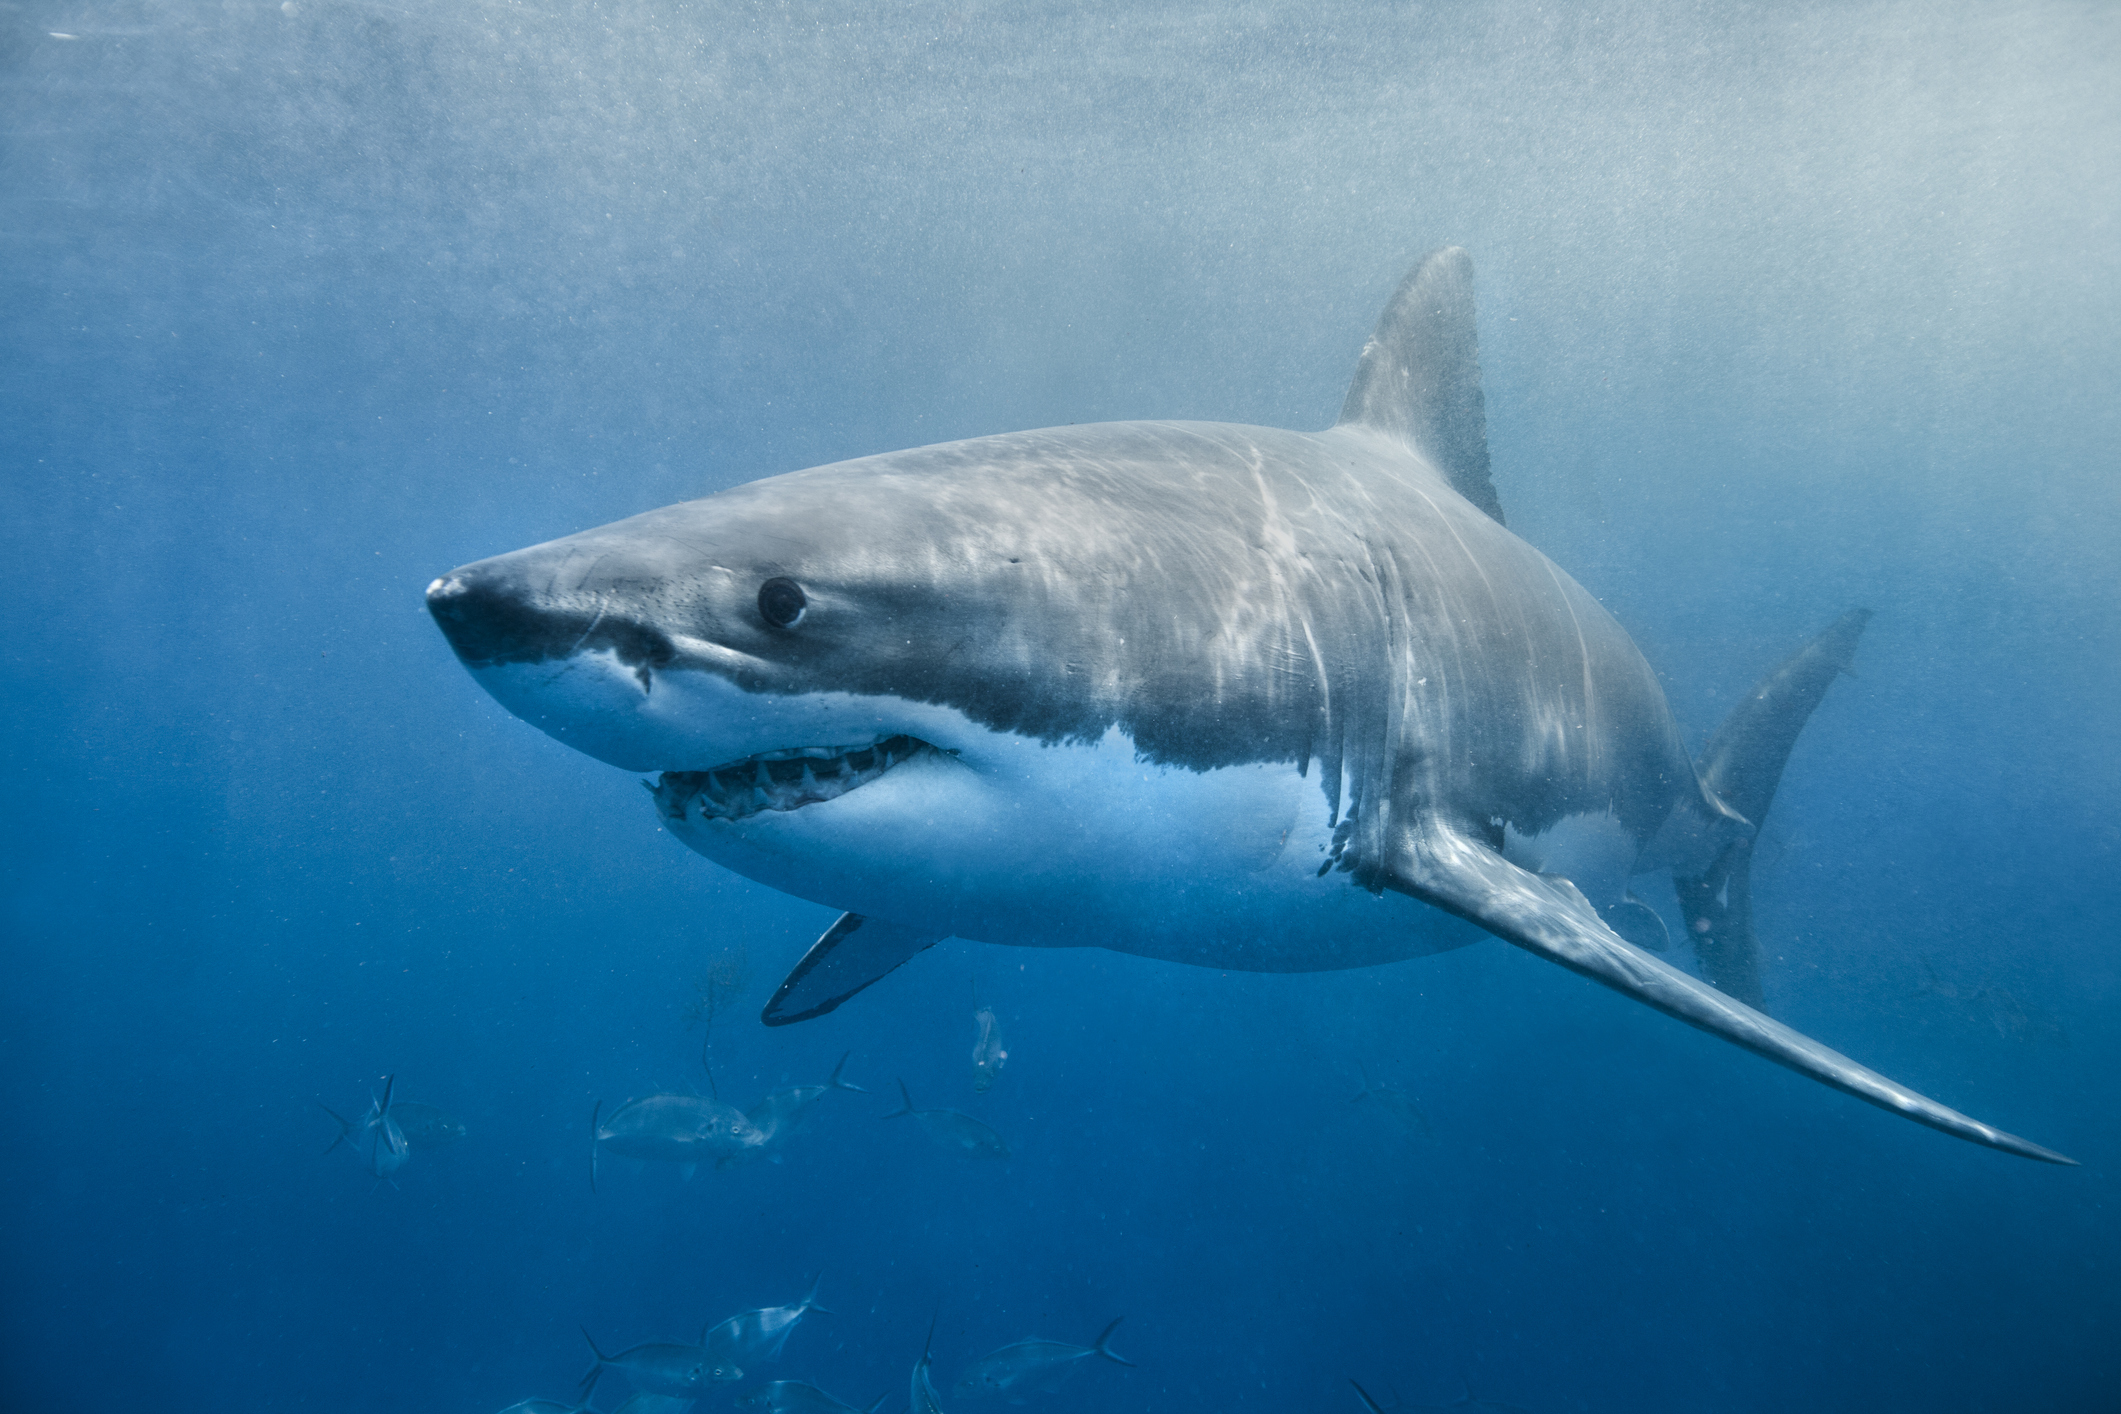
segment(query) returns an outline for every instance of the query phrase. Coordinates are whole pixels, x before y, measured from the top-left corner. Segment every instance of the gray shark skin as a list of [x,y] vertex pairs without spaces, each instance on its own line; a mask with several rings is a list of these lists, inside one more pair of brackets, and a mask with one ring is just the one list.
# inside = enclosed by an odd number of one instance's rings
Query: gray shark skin
[[1506,528],[1488,471],[1469,258],[1454,248],[1431,255],[1402,283],[1363,353],[1339,423],[1320,434],[1197,422],[1123,422],[1023,432],[902,451],[781,475],[457,569],[429,586],[428,606],[464,664],[510,711],[600,761],[661,776],[650,788],[665,828],[705,857],[777,889],[846,911],[767,1005],[769,1025],[822,1015],[943,936],[1025,946],[1092,946],[1223,969],[1315,972],[1393,962],[1497,936],[1837,1088],[1962,1138],[2055,1163],[2068,1159],[1955,1113],[1852,1062],[1636,946],[1663,947],[1662,924],[1627,892],[1632,876],[1663,870],[1690,886],[1688,922],[1716,947],[1712,977],[1750,978],[1742,848],[1759,823],[1716,792],[1716,780],[1742,785],[1763,812],[1790,746],[1862,628],[1842,625],[1720,742],[1712,776],[1696,769],[1654,674],[1623,628],[1570,577]]

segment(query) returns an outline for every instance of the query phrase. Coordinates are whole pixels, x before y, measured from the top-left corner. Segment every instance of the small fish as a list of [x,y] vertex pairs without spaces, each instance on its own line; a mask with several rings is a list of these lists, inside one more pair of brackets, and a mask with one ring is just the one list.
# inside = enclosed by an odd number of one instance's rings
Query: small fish
[[726,1103],[693,1095],[659,1094],[627,1101],[607,1119],[601,1117],[601,1101],[592,1116],[592,1188],[596,1177],[596,1158],[600,1150],[639,1161],[676,1163],[688,1179],[700,1162],[714,1162],[758,1148],[766,1138],[741,1111]]
[[883,1395],[866,1411],[842,1402],[816,1386],[804,1382],[783,1380],[769,1383],[737,1400],[736,1407],[761,1411],[761,1414],[879,1414],[889,1394]]
[[966,1371],[953,1391],[961,1396],[984,1396],[1024,1391],[1054,1392],[1079,1361],[1096,1356],[1133,1369],[1135,1365],[1110,1349],[1108,1341],[1123,1318],[1116,1318],[1105,1328],[1091,1348],[1034,1338],[1026,1339],[990,1352]]
[[408,1145],[416,1149],[433,1149],[453,1143],[462,1138],[467,1131],[461,1121],[436,1107],[416,1102],[397,1101],[393,1106],[391,1113]]
[[815,1310],[829,1315],[833,1313],[817,1304],[816,1299],[821,1274],[803,1298],[796,1304],[746,1311],[730,1317],[703,1332],[701,1344],[719,1360],[732,1365],[750,1366],[756,1363],[778,1359],[790,1334],[808,1312]]
[[932,1339],[936,1321],[932,1317],[931,1325],[922,1355],[913,1370],[910,1381],[910,1414],[942,1414],[939,1398],[930,1375],[932,1364]]
[[1366,1099],[1372,1100],[1411,1134],[1417,1130],[1425,1135],[1432,1132],[1425,1114],[1410,1096],[1393,1086],[1372,1084],[1363,1069],[1363,1090],[1349,1102],[1358,1103]]
[[385,1076],[385,1091],[380,1099],[372,1099],[371,1107],[358,1126],[320,1104],[340,1125],[341,1133],[324,1152],[328,1154],[344,1142],[351,1147],[371,1174],[379,1180],[388,1180],[404,1163],[409,1155],[409,1146],[398,1124],[392,1105],[394,1078]]
[[997,1078],[1008,1057],[997,1017],[991,1006],[978,1006],[975,1012],[976,1039],[972,1057],[974,1068],[974,1090],[982,1093],[988,1090]]
[[788,1087],[772,1092],[745,1114],[746,1118],[764,1137],[758,1145],[719,1160],[718,1167],[727,1168],[775,1153],[781,1145],[805,1126],[812,1110],[824,1096],[834,1090],[868,1094],[863,1088],[842,1081],[841,1075],[848,1055],[844,1052],[827,1082],[822,1085]]
[[716,1359],[705,1347],[660,1343],[641,1344],[614,1356],[606,1356],[584,1328],[584,1338],[590,1343],[596,1362],[583,1379],[579,1395],[586,1403],[606,1368],[621,1370],[639,1390],[691,1400],[705,1393],[715,1384],[742,1379],[742,1370],[731,1363]]
[[950,1109],[915,1110],[904,1082],[900,1079],[899,1084],[904,1102],[904,1108],[885,1116],[889,1118],[912,1116],[932,1141],[942,1148],[958,1153],[995,1158],[1008,1158],[1012,1152],[1001,1136],[984,1124],[971,1117]]
[[1940,977],[1930,959],[1922,959],[1926,978],[1915,994],[1955,1002],[1969,1019],[1988,1024],[2001,1039],[2040,1045],[2069,1046],[2069,1038],[2059,1022],[2036,1006],[2028,1006],[2004,988],[1988,985],[1972,987],[1949,982]]

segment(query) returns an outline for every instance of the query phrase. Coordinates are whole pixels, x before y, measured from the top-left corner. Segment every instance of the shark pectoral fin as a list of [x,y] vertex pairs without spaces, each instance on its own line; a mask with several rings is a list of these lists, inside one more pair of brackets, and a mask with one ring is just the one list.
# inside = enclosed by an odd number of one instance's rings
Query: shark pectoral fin
[[1524,871],[1478,840],[1432,822],[1413,832],[1386,879],[1394,888],[1475,923],[1501,938],[1677,1018],[1853,1096],[1936,1129],[1979,1144],[2050,1163],[2073,1165],[2072,1159],[1959,1114],[1872,1071],[1629,944],[1604,923],[1588,900],[1566,879]]
[[911,928],[846,912],[827,930],[798,963],[764,1008],[761,1019],[768,1026],[785,1025],[825,1015],[947,934]]

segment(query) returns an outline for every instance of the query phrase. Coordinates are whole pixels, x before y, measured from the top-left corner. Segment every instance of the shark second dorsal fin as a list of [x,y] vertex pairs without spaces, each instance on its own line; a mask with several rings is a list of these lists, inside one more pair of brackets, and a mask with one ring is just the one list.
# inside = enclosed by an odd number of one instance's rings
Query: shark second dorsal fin
[[1491,480],[1478,354],[1472,264],[1464,249],[1449,246],[1424,258],[1398,287],[1364,349],[1337,425],[1358,425],[1404,441],[1439,470],[1460,494],[1501,524],[1505,516]]

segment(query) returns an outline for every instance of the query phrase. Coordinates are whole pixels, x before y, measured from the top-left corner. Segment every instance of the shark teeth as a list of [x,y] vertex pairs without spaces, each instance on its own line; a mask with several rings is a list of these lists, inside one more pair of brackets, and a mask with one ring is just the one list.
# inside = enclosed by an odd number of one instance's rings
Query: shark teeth
[[670,821],[740,819],[766,811],[790,811],[837,798],[877,779],[892,767],[920,755],[934,754],[937,748],[910,736],[898,735],[857,747],[806,747],[767,751],[704,771],[665,771],[654,785],[644,781],[663,817]]

